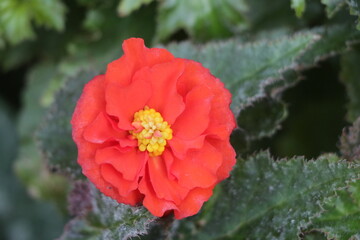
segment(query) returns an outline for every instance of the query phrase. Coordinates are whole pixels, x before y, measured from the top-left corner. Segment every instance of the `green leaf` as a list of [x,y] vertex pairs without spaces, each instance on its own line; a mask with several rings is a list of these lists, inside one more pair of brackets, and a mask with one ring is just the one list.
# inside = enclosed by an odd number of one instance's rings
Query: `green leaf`
[[271,98],[263,98],[256,101],[242,111],[239,115],[237,119],[237,124],[244,130],[247,137],[251,140],[258,139],[270,136],[274,134],[283,120],[287,117],[287,110],[285,104],[281,102],[274,100]]
[[[74,204],[80,203],[84,201],[88,201],[86,212],[82,211],[80,215],[68,223],[63,234],[59,239],[62,240],[73,240],[88,239],[107,240],[116,239],[123,240],[142,235],[146,233],[150,223],[154,221],[156,217],[152,216],[144,207],[133,207],[124,204],[120,204],[114,200],[102,194],[92,185],[91,186],[79,191],[75,189],[76,195],[72,195]],[[90,192],[85,192],[87,188]],[[91,183],[82,183],[86,185]],[[83,189],[85,187],[80,185]]]
[[313,224],[311,227],[319,231],[324,232],[329,239],[337,239],[341,240],[354,239],[360,240],[360,180],[357,181],[350,183],[349,186],[336,192],[336,195],[327,199],[322,207],[323,207],[323,212],[312,220]]
[[291,0],[291,8],[295,10],[296,15],[299,19],[303,14],[303,13],[305,10],[306,5],[306,1],[304,0]]
[[321,37],[319,41],[310,46],[308,50],[298,60],[298,62],[301,66],[306,67],[312,66],[321,60],[325,59],[348,50],[350,46],[360,40],[360,34],[358,31],[354,31],[353,26],[348,24],[342,25],[336,25],[328,27],[314,29],[314,33],[318,33]]
[[143,5],[151,3],[154,0],[121,0],[118,6],[118,8],[117,10],[120,15],[121,16],[125,16],[129,15],[134,11],[138,9]]
[[3,27],[4,36],[10,43],[15,44],[27,39],[33,39],[35,36],[31,24],[31,13],[28,9],[25,1],[21,2],[9,0],[4,0],[0,2],[0,23]]
[[321,0],[321,3],[325,5],[326,6],[326,10],[327,16],[328,18],[332,18],[345,4],[345,0]]
[[360,0],[346,0],[347,3],[350,9],[350,14],[353,15],[358,16],[358,20],[357,29],[360,30]]
[[191,36],[197,39],[202,40],[213,38],[222,38],[230,36],[234,33],[246,28],[246,23],[243,15],[247,8],[244,0],[225,0],[221,1],[217,0],[200,0],[202,1],[184,0],[180,1],[174,0],[161,1],[158,11],[157,39],[161,41],[167,39],[177,31],[184,30]]
[[332,155],[321,157],[315,161],[307,161],[302,158],[294,158],[287,160],[274,161],[267,153],[262,152],[244,161],[240,159],[230,178],[220,185],[219,189],[207,205],[212,205],[208,209],[205,205],[203,213],[195,219],[198,226],[191,230],[187,227],[187,233],[182,232],[179,234],[187,234],[186,239],[292,239],[296,239],[303,229],[307,228],[311,222],[311,218],[322,211],[319,204],[332,195],[336,189],[346,186],[348,181],[358,178],[360,166],[339,160],[336,156]]
[[15,169],[16,173],[22,182],[31,192],[33,197],[37,198],[50,200],[56,203],[59,208],[64,212],[66,211],[66,193],[68,189],[68,181],[62,176],[55,175],[49,173],[45,166],[45,162],[43,161],[40,153],[37,148],[34,138],[34,134],[39,125],[44,114],[47,106],[42,100],[44,95],[49,87],[55,81],[51,81],[55,74],[55,65],[52,63],[37,64],[32,68],[27,77],[26,88],[22,97],[23,107],[19,115],[18,124],[17,128],[19,133],[20,143],[18,155],[15,164]]
[[356,161],[360,162],[360,117],[354,122],[353,126],[343,129],[343,131],[340,140],[340,150],[342,154],[347,160],[352,161]]
[[359,66],[360,58],[360,48],[355,49],[355,50],[342,55],[341,62],[341,68],[340,78],[345,85],[349,101],[347,105],[347,109],[348,111],[347,115],[347,119],[351,122],[355,121],[360,115],[360,94],[359,96],[360,88],[360,70]]
[[64,87],[58,92],[52,105],[46,113],[45,117],[41,126],[36,133],[36,136],[39,142],[39,147],[44,157],[48,162],[53,171],[57,171],[69,175],[73,178],[78,178],[82,176],[80,167],[77,163],[77,149],[75,144],[72,140],[70,121],[77,101],[81,95],[84,85],[93,78],[97,73],[90,71],[86,72],[82,72],[73,78],[68,80],[64,85]]
[[51,29],[52,28],[58,31],[60,31],[64,30],[65,18],[65,7],[63,3],[61,1],[57,0],[49,0],[45,1],[39,0],[33,0],[31,6],[31,11],[33,15],[33,17],[37,26],[44,26]]
[[37,26],[44,26],[48,28],[53,28],[58,31],[63,30],[64,24],[65,6],[58,0],[49,0],[45,1],[37,0],[28,1],[10,0],[2,0],[0,3],[0,23],[3,27],[4,36],[11,44],[16,44],[24,40],[33,39],[35,36],[32,25],[33,20]]

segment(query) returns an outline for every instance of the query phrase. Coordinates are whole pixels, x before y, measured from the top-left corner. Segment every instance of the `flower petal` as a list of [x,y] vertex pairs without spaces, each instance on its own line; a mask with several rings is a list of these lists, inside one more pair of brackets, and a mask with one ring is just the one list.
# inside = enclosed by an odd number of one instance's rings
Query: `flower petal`
[[[83,136],[84,130],[97,116],[102,110],[105,106],[104,91],[104,75],[100,75],[95,77],[85,85],[82,95],[78,101],[73,114],[71,122],[72,126],[72,136],[78,148],[78,163],[81,164],[94,157],[95,152],[98,147],[98,144],[89,143],[85,140]],[[83,169],[87,167],[84,164]]]
[[187,189],[192,189],[197,187],[201,187],[206,188],[211,186],[217,183],[217,176],[208,169],[203,167],[198,161],[207,161],[207,158],[194,160],[192,154],[191,156],[184,159],[175,159],[172,166],[171,171],[177,178],[180,185],[189,188]]
[[101,165],[100,166],[100,172],[105,181],[112,184],[115,188],[116,187],[120,195],[124,197],[127,197],[130,193],[138,188],[138,182],[136,181],[129,181],[125,180],[121,174],[112,166],[108,164],[103,164]]
[[178,91],[180,95],[185,96],[193,89],[200,86],[204,87],[208,87],[215,78],[213,75],[211,75],[210,71],[202,66],[202,64],[191,60],[184,59],[185,65],[185,69],[182,75],[179,79],[177,85]]
[[188,189],[179,185],[176,181],[170,180],[167,176],[167,172],[164,161],[161,157],[151,157],[148,162],[148,167],[150,180],[157,197],[163,199],[167,200],[172,201],[176,204],[179,204],[183,198],[187,195]]
[[143,204],[154,216],[161,217],[165,214],[164,213],[170,210],[177,209],[176,205],[173,202],[158,198],[154,190],[148,175],[148,171],[146,171],[145,177],[143,177],[139,184],[139,190],[144,196]]
[[211,197],[213,188],[214,186],[207,188],[196,188],[190,191],[188,195],[187,196],[178,207],[178,209],[174,209],[174,214],[176,219],[180,219],[194,215],[198,213],[204,202],[208,200]]
[[225,88],[223,83],[219,79],[215,79],[211,84],[211,88],[214,93],[214,98],[212,102],[212,108],[209,115],[210,119],[213,119],[209,123],[208,129],[204,132],[208,135],[211,135],[223,140],[228,141],[229,136],[236,125],[235,119],[233,114],[229,107],[223,107],[226,106],[230,106],[231,100],[231,95],[229,91]]
[[177,59],[173,60],[173,61],[161,64],[156,65],[149,70],[146,77],[152,84],[153,93],[148,103],[148,106],[155,109],[161,113],[163,117],[169,124],[173,124],[175,120],[183,111],[185,107],[182,96],[178,94],[176,86],[176,82],[183,72],[184,70],[184,62]]
[[76,143],[80,136],[82,139],[82,134],[85,127],[93,121],[102,110],[105,106],[104,91],[104,75],[100,75],[95,77],[88,83],[84,86],[83,92],[80,98],[77,103],[71,122],[73,131],[73,136]]
[[123,131],[116,128],[115,123],[111,123],[112,120],[103,112],[100,112],[93,122],[86,127],[83,135],[86,140],[93,143],[103,143],[107,141],[118,141],[121,147],[125,148],[126,147],[133,147],[137,146],[137,141],[133,139],[129,139],[127,136],[130,134],[126,131]]
[[138,151],[133,149],[129,151],[122,151],[117,147],[111,146],[113,147],[109,147],[97,150],[95,157],[96,164],[109,164],[115,168],[119,173],[121,173],[124,179],[130,181],[137,181],[140,176],[140,174],[143,169],[148,157],[148,155],[143,152]]
[[137,71],[146,66],[150,67],[157,64],[169,61],[175,58],[170,52],[165,49],[155,48],[148,49],[150,48],[145,47],[143,39],[137,38],[131,38],[124,41],[123,46],[124,54],[121,58],[114,61],[109,64],[108,65],[106,73],[106,81],[116,83],[122,86],[126,86],[130,84],[132,77],[135,73]]
[[205,135],[201,135],[191,140],[184,140],[179,138],[175,136],[170,140],[167,142],[171,148],[171,149],[175,156],[176,156],[179,158],[184,158],[189,150],[192,149],[200,149],[203,145],[205,137]]
[[209,89],[208,90],[205,86],[201,87],[197,87],[192,90],[187,94],[185,102],[186,102],[185,110],[183,112],[177,119],[172,127],[174,135],[182,139],[193,139],[200,135],[205,131],[208,126],[210,119],[209,114],[211,107],[211,101],[213,96]]
[[122,87],[117,84],[108,84],[106,90],[106,109],[107,113],[118,118],[118,127],[123,130],[129,130],[133,129],[131,123],[134,117],[134,113],[138,111],[143,108],[150,97],[152,93],[151,85],[146,79],[136,78],[130,86]]
[[217,139],[209,139],[209,142],[217,149],[221,149],[222,157],[223,157],[222,164],[219,168],[217,172],[218,177],[220,181],[230,176],[230,171],[231,171],[236,162],[236,153],[229,141],[225,142]]
[[196,151],[196,150],[191,152],[191,157],[193,161],[200,165],[204,168],[208,170],[212,173],[216,175],[216,174],[218,170],[222,164],[223,160],[223,156],[221,152],[207,141],[206,139],[202,148]]

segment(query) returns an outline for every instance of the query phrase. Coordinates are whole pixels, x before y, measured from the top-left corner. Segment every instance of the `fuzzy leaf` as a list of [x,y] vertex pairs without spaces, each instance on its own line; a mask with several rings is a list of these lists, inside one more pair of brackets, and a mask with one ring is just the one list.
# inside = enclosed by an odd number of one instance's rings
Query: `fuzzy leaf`
[[347,3],[350,9],[350,14],[353,15],[358,16],[358,20],[357,29],[360,30],[360,0],[346,0]]
[[330,57],[342,52],[348,50],[352,43],[360,41],[360,34],[358,31],[354,31],[353,26],[345,24],[347,25],[336,25],[328,27],[314,29],[314,33],[318,33],[321,37],[319,41],[310,46],[310,47],[298,61],[299,65],[304,68],[315,65],[318,61],[323,60]]
[[203,213],[198,221],[200,228],[187,228],[186,239],[280,239],[296,239],[299,233],[311,223],[310,218],[321,212],[320,202],[333,195],[335,190],[346,185],[347,181],[358,178],[360,166],[339,160],[336,156],[332,155],[321,157],[315,161],[307,161],[302,158],[294,158],[287,160],[274,161],[267,153],[262,152],[244,161],[239,161],[229,180],[225,181],[213,198],[205,207]]
[[63,88],[58,92],[54,102],[47,112],[43,122],[37,132],[36,135],[39,142],[39,147],[48,163],[53,170],[68,174],[75,178],[82,176],[80,167],[77,163],[77,149],[75,144],[72,140],[70,121],[77,101],[81,94],[84,85],[96,75],[94,72],[83,72],[66,82]]
[[147,233],[148,225],[157,218],[153,216],[143,207],[132,207],[128,205],[120,204],[114,200],[100,193],[95,187],[91,185],[88,192],[82,191],[78,191],[78,194],[87,195],[85,196],[72,196],[73,198],[89,200],[89,207],[87,212],[84,212],[69,222],[65,227],[64,233],[59,240],[75,240],[86,239],[109,240],[115,239],[124,240]]
[[305,10],[306,5],[306,1],[304,0],[291,0],[291,8],[295,10],[296,16],[300,18],[303,14],[303,13]]
[[138,9],[143,5],[151,3],[154,0],[121,0],[118,6],[118,8],[117,10],[120,15],[121,16],[125,16],[129,15],[134,11]]
[[344,5],[345,4],[345,0],[321,0],[321,3],[325,5],[326,6],[326,10],[327,16],[328,18],[332,18]]
[[174,33],[179,30],[185,30],[188,34],[197,39],[204,40],[211,38],[221,38],[229,36],[245,28],[246,26],[245,20],[243,15],[247,8],[244,0],[209,0],[205,1],[183,0],[167,0],[160,3],[158,16],[157,37],[158,40],[165,40]]
[[239,115],[237,119],[237,123],[239,127],[243,129],[248,138],[253,139],[259,139],[263,137],[270,136],[274,134],[283,120],[287,117],[287,110],[285,104],[274,100],[270,98],[262,98],[255,102],[250,106],[244,109]]
[[349,239],[358,240],[360,239],[360,180],[350,183],[348,187],[344,189],[337,191],[335,196],[331,197],[327,199],[323,207],[323,213],[317,217],[312,220],[313,223],[312,228],[323,232],[327,235],[328,239],[345,240]]
[[343,55],[341,59],[341,66],[342,68],[340,76],[341,80],[345,84],[349,101],[347,105],[348,112],[347,119],[351,122],[355,121],[356,118],[360,116],[360,94],[359,96],[360,88],[360,70],[359,66],[360,58],[360,47],[357,50],[349,52]]

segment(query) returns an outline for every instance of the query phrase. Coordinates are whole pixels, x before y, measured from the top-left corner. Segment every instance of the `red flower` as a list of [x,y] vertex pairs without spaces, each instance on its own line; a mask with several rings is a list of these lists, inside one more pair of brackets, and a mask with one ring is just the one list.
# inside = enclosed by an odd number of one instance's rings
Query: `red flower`
[[78,162],[82,167],[83,172],[100,191],[121,203],[133,205],[141,203],[155,216],[163,216],[165,212],[174,211],[175,217],[179,219],[196,214],[200,209],[203,203],[209,199],[216,184],[227,177],[235,162],[235,153],[229,142],[229,136],[235,125],[233,114],[230,110],[231,95],[221,82],[199,63],[191,60],[176,58],[165,49],[153,48],[146,48],[142,39],[131,38],[123,42],[124,55],[108,65],[106,73],[95,77],[86,85],[78,102],[72,118],[73,138],[78,147]]

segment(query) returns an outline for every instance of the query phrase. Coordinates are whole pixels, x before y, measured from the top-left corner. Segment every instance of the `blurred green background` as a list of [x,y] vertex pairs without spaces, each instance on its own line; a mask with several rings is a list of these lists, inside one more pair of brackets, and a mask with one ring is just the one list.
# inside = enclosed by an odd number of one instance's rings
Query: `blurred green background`
[[[35,133],[42,122],[45,110],[52,104],[55,94],[68,77],[74,76],[82,70],[92,68],[105,70],[106,64],[121,55],[121,44],[124,39],[131,37],[143,37],[149,46],[184,40],[200,43],[222,39],[236,38],[246,42],[264,38],[268,39],[302,30],[333,23],[356,22],[356,17],[350,16],[348,8],[337,6],[331,8],[316,0],[309,0],[301,17],[297,17],[288,0],[269,1],[265,0],[203,0],[165,0],[161,1],[141,0],[0,0],[0,157],[0,239],[17,240],[30,240],[53,239],[61,235],[64,225],[71,217],[67,211],[66,196],[68,189],[67,179],[60,175],[52,174],[52,169],[47,169],[46,161],[38,149]],[[303,72],[303,81],[285,92],[282,99],[288,106],[288,115],[281,128],[273,137],[260,140],[256,146],[264,149],[269,148],[275,157],[286,157],[298,155],[314,158],[325,152],[338,152],[337,145],[342,129],[350,124],[345,106],[348,102],[344,85],[340,81],[340,57],[334,56],[318,63],[316,67]]]

